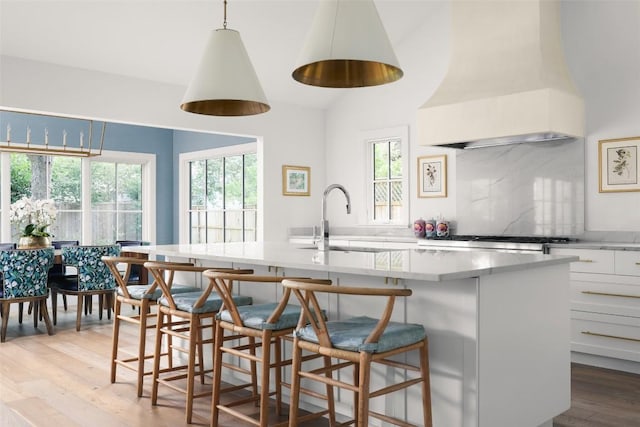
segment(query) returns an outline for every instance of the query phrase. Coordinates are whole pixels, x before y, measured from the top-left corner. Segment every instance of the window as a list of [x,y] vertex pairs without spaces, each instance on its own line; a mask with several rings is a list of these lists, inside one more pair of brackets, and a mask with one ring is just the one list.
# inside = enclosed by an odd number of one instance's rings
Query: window
[[408,222],[408,184],[407,177],[409,173],[408,163],[407,128],[396,128],[369,132],[364,136],[367,156],[367,202],[368,220],[369,224],[386,225],[400,225],[405,226]]
[[[2,194],[10,194],[3,202],[6,206],[25,196],[37,199],[50,198],[55,201],[58,212],[57,218],[50,230],[56,240],[77,240],[85,244],[106,244],[121,240],[155,240],[155,213],[150,196],[155,193],[155,155],[131,153],[103,152],[103,156],[81,159],[76,157],[31,155],[16,153],[2,153],[2,162],[11,172],[2,174]],[[8,214],[2,212],[3,241],[14,241],[18,231],[9,223]]]
[[186,235],[181,229],[181,241],[192,243],[203,243],[257,241],[257,157],[254,144],[245,144],[240,146],[207,151],[203,153],[188,153],[181,155],[181,169],[185,168],[188,178],[187,183],[179,187],[188,189],[188,205],[186,209],[188,228]]
[[142,240],[142,165],[117,162],[110,162],[92,161],[91,166],[91,201],[92,223],[92,241],[97,244],[105,244],[119,240]]
[[[55,201],[58,212],[57,219],[49,230],[56,239],[63,240],[81,240],[82,230],[78,225],[82,222],[81,195],[81,159],[72,157],[33,155],[10,153],[10,168],[11,204],[23,197],[30,197],[34,199],[43,199],[50,198]],[[12,236],[19,232],[12,225]]]

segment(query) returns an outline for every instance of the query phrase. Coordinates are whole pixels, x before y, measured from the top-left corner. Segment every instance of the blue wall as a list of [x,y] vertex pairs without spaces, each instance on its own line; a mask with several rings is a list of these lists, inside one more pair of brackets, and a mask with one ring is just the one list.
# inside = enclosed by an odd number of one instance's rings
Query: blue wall
[[[156,154],[156,194],[154,195],[156,203],[156,244],[170,244],[178,241],[178,227],[173,225],[178,222],[178,157],[180,153],[196,151],[250,142],[255,139],[222,135],[155,128],[142,126],[113,123],[107,123],[103,150],[147,153]],[[61,146],[63,130],[67,130],[67,145],[79,147],[80,132],[84,133],[84,146],[88,145],[89,126],[87,121],[4,111],[0,111],[0,141],[6,141],[7,124],[11,124],[11,140],[17,142],[25,142],[27,125],[31,130],[31,143],[36,144],[43,144],[45,127],[49,133],[49,146]],[[94,149],[99,143],[102,122],[95,121],[93,127]]]

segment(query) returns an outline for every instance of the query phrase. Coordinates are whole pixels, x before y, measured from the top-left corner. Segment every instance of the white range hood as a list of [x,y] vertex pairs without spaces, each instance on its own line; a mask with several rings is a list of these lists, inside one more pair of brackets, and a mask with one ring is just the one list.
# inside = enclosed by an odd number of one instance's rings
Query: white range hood
[[584,136],[584,103],[571,79],[564,60],[560,29],[560,8],[557,0],[515,0],[503,1],[480,0],[470,1],[456,0],[451,2],[452,25],[451,58],[448,71],[442,83],[432,96],[418,111],[417,126],[419,144],[469,148],[519,142],[543,141]]

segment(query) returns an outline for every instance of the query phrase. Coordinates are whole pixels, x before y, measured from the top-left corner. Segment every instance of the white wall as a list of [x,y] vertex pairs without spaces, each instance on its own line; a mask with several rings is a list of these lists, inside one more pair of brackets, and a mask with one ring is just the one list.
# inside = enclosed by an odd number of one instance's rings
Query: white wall
[[[582,1],[566,0],[561,3],[561,25],[566,59],[575,82],[585,99],[586,108],[585,169],[585,229],[598,231],[615,230],[640,231],[640,192],[626,193],[598,193],[597,145],[600,139],[640,136],[640,0],[614,0]],[[410,128],[410,170],[411,219],[441,214],[450,220],[456,218],[456,151],[418,146],[415,142],[416,111],[431,95],[443,77],[448,64],[449,28],[449,7],[447,3],[425,2],[425,7],[433,8],[430,19],[395,50],[405,74],[401,81],[380,87],[354,90],[342,98],[327,114],[327,183],[340,182],[355,194],[364,188],[364,178],[362,144],[357,138],[360,131],[408,124]],[[449,153],[449,196],[443,199],[418,199],[416,193],[416,158],[424,154],[443,152]],[[354,226],[361,215],[345,215],[334,202],[329,215],[333,226]],[[357,196],[353,202],[354,213],[363,210],[363,198]]]
[[567,62],[575,82],[585,99],[586,111],[585,183],[586,229],[593,231],[640,231],[640,192],[612,193],[598,193],[598,140],[640,136],[640,0],[602,1],[567,1],[562,4],[563,37]]
[[[0,61],[0,106],[10,108],[128,123],[168,128],[256,136],[262,141],[258,149],[262,155],[264,186],[262,194],[264,221],[263,234],[264,240],[285,240],[288,227],[309,225],[320,221],[320,199],[324,181],[324,111],[271,102],[271,111],[259,116],[225,118],[196,115],[184,112],[179,107],[185,88],[178,86],[30,61],[12,57],[1,56]],[[282,197],[281,168],[283,164],[311,166],[311,197]]]

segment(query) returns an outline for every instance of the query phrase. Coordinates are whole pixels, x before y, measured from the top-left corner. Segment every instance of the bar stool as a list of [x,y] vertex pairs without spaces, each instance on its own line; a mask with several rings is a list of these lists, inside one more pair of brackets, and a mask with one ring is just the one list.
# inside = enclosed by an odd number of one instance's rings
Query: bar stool
[[[195,377],[200,375],[201,383],[205,384],[205,375],[213,370],[204,366],[203,345],[214,343],[213,330],[216,314],[223,304],[223,300],[213,291],[213,286],[210,282],[207,287],[201,290],[173,295],[170,291],[174,273],[185,272],[201,273],[212,268],[178,265],[171,265],[155,262],[145,262],[144,266],[151,274],[162,290],[163,295],[158,300],[154,356],[153,379],[151,402],[156,406],[158,398],[158,385],[162,384],[186,395],[186,422],[191,424],[193,413],[193,400],[197,398],[212,395],[210,390],[195,394]],[[178,347],[174,339],[173,349],[186,354],[187,364],[175,365],[160,369],[160,358],[163,336],[177,338],[187,343],[187,347]],[[236,295],[233,302],[238,305],[252,304],[251,297]],[[254,270],[245,270],[222,268],[215,271],[232,271],[237,274],[252,274]],[[174,381],[186,379],[186,389]],[[202,338],[205,330],[211,331],[211,338]],[[168,279],[164,278],[168,273]]]
[[[279,302],[239,306],[233,299],[233,282],[239,282],[244,287],[248,285],[263,286],[270,283],[280,284],[283,278],[272,276],[244,275],[209,270],[204,273],[224,302],[224,308],[219,311],[216,318],[214,345],[214,358],[211,427],[218,427],[218,417],[220,411],[254,425],[264,427],[268,426],[269,404],[269,396],[276,395],[276,414],[281,416],[282,406],[282,367],[290,364],[291,360],[282,360],[282,343],[284,338],[292,333],[300,318],[301,310],[298,305],[289,304],[291,289],[285,289]],[[251,380],[247,383],[230,386],[222,389],[222,366],[230,367],[236,373],[247,374]],[[258,420],[233,408],[250,402],[259,403],[260,408]],[[240,390],[246,388],[251,388],[251,397],[241,397],[221,403],[221,393]],[[249,371],[237,365],[223,364],[223,353],[249,361]],[[274,392],[270,387],[270,369],[274,370]],[[318,284],[331,285],[331,280],[313,280]],[[257,377],[260,377],[260,392],[257,391]],[[260,375],[256,374],[256,364],[260,364]],[[231,346],[224,346],[229,341],[235,343]],[[316,414],[316,419],[327,413]],[[261,355],[256,355],[257,349],[261,349]],[[288,421],[283,423],[273,425],[287,425]],[[273,345],[273,363],[271,358]],[[225,332],[232,334],[225,337]]]
[[[151,308],[157,304],[157,299],[162,296],[162,292],[157,283],[132,285],[130,280],[131,274],[142,267],[146,261],[136,257],[106,256],[101,259],[107,266],[115,278],[118,287],[116,293],[114,312],[114,318],[110,375],[111,383],[115,383],[117,365],[137,372],[137,397],[142,396],[144,376],[153,374],[151,370],[145,371],[145,361],[154,358],[154,354],[146,354],[146,331],[151,328],[155,329],[156,325],[148,322],[156,317],[156,313],[151,313]],[[138,326],[139,338],[137,356],[124,358],[118,358],[120,321]],[[197,287],[173,284],[170,290],[172,294],[200,291]],[[127,315],[122,313],[123,304],[130,305],[137,310],[137,314]],[[172,367],[172,353],[170,345],[167,352],[163,353],[159,356],[168,356],[168,364]],[[183,265],[194,266],[189,263],[167,263],[167,265]],[[124,274],[122,274],[121,268],[124,268]]]
[[[354,393],[354,419],[342,425],[354,424],[359,427],[368,427],[370,416],[395,425],[408,426],[412,425],[385,414],[369,411],[369,399],[398,391],[417,384],[421,384],[424,426],[432,427],[428,343],[423,325],[400,323],[390,321],[396,297],[408,297],[413,293],[408,289],[351,287],[345,286],[325,286],[292,280],[283,280],[283,287],[292,290],[300,302],[304,312],[294,334],[291,401],[289,427],[296,426],[301,382],[302,378],[349,390]],[[357,295],[365,305],[368,298],[386,298],[386,307],[380,319],[373,319],[365,316],[329,321],[312,314],[320,310],[317,293]],[[408,370],[409,379],[375,390],[370,390],[370,373],[372,363],[384,364],[388,367]],[[301,354],[302,350],[318,353],[338,361],[328,368],[311,371],[302,371]],[[419,351],[420,366],[415,366],[388,358],[412,351]],[[333,372],[353,365],[353,383],[333,379]],[[332,427],[336,420],[331,420]]]

